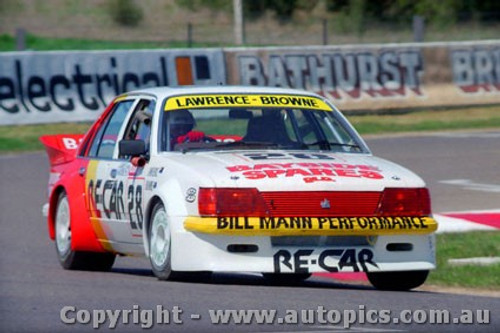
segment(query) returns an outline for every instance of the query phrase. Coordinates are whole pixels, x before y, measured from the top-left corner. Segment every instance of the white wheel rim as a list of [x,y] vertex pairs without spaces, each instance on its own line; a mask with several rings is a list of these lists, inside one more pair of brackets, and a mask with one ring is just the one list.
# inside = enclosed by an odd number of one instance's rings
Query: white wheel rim
[[170,228],[165,210],[159,210],[155,215],[152,222],[151,233],[151,237],[150,256],[155,266],[159,267],[163,267],[166,263],[168,256],[170,248],[170,242],[171,238],[170,233]]
[[56,243],[58,251],[62,254],[64,254],[68,252],[70,248],[71,242],[70,218],[70,214],[68,201],[65,196],[59,203],[56,214]]

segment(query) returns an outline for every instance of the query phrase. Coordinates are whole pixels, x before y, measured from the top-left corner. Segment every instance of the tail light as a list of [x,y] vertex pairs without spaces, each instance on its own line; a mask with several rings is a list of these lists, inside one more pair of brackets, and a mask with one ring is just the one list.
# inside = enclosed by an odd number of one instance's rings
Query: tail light
[[198,206],[200,216],[229,216],[233,217],[242,216],[264,216],[268,215],[268,211],[267,206],[259,191],[255,188],[241,188],[237,189],[231,188],[200,188]]
[[431,212],[430,196],[427,188],[386,188],[383,192],[379,208],[379,214],[383,216],[429,216]]

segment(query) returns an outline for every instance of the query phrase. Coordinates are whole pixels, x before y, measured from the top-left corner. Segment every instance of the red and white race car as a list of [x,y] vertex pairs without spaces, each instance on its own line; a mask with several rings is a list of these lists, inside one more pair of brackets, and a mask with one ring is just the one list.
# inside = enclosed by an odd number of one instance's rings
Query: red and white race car
[[115,98],[85,135],[55,135],[41,137],[51,162],[47,213],[49,234],[55,241],[58,258],[65,269],[107,270],[112,266],[116,255],[145,255],[149,257],[154,274],[164,281],[178,272],[261,272],[267,278],[280,281],[294,281],[307,278],[314,272],[365,272],[373,285],[381,289],[407,290],[421,285],[435,265],[434,232],[438,225],[431,215],[429,192],[420,178],[401,166],[373,156],[364,142],[340,112],[327,100],[315,94],[290,89],[218,86],[212,87],[151,88],[124,94]]

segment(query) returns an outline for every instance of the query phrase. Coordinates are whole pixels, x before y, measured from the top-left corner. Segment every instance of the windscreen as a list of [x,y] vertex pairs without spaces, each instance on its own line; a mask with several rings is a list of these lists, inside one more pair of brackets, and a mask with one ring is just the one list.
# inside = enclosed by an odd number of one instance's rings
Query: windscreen
[[251,95],[246,99],[213,99],[206,101],[207,95],[197,99],[183,96],[181,100],[167,101],[161,123],[161,151],[226,150],[246,149],[291,150],[315,150],[351,153],[367,153],[365,146],[343,117],[320,99],[309,97],[305,100],[280,98],[276,96],[257,96]]

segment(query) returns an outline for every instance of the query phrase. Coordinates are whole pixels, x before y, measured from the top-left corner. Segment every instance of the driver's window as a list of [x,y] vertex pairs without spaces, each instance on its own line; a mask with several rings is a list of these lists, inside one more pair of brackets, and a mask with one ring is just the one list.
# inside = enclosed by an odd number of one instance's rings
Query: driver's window
[[322,112],[315,112],[314,116],[319,121],[317,121],[321,128],[329,143],[352,143],[351,138],[344,128],[342,128],[339,124],[333,117],[329,116],[332,113]]
[[110,159],[113,157],[114,150],[118,141],[118,135],[126,117],[133,103],[133,100],[126,100],[115,104],[110,115],[103,125],[98,130],[94,138],[88,154],[89,157],[105,158]]
[[292,111],[298,127],[298,133],[302,139],[302,142],[306,144],[312,144],[318,141],[317,134],[316,136],[314,124],[311,121],[302,110],[294,109]]
[[146,149],[149,150],[150,144],[151,126],[155,105],[155,101],[145,99],[141,99],[138,103],[130,120],[128,124],[124,135],[124,139],[129,140],[141,140],[145,141],[146,145]]

